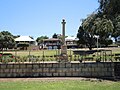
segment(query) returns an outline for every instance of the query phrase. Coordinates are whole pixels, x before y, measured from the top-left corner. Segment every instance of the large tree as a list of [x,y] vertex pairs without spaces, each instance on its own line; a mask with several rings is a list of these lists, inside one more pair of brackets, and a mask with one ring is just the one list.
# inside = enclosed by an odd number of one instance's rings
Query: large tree
[[[114,26],[113,28],[113,24],[111,20],[106,18],[106,16],[100,17],[99,16],[97,13],[94,13],[90,15],[85,19],[84,19],[81,25],[82,28],[85,33],[85,35],[79,36],[84,32],[80,32],[81,30],[81,28],[79,28],[77,36],[79,39],[79,43],[84,41],[84,42],[89,49],[91,49],[95,44],[97,40],[95,40],[95,37],[96,35],[99,36],[99,44],[107,46],[112,43],[110,39],[109,38],[110,35],[112,34]],[[86,38],[84,39],[86,40],[82,40],[82,38]],[[87,34],[87,38],[84,37],[86,37]]]
[[120,0],[98,0],[100,4],[100,5],[97,12],[94,13],[89,16],[85,19],[83,20],[81,25],[84,30],[88,33],[94,35],[98,35],[99,37],[99,43],[103,45],[107,45],[106,46],[112,43],[110,39],[108,38],[111,36],[112,36],[116,39],[115,40],[117,40],[116,38],[120,35],[120,7],[119,9],[120,5]]
[[9,48],[13,48],[15,46],[15,42],[13,37],[12,34],[5,33],[1,32],[0,35],[0,47],[1,49],[6,48],[6,49]]
[[95,45],[95,38],[92,33],[90,33],[85,30],[84,30],[82,26],[80,26],[78,32],[77,37],[79,38],[78,42],[79,46],[81,44],[87,46],[91,51],[92,49]]
[[114,26],[114,27],[112,35],[115,39],[116,40],[118,39],[116,39],[120,34],[120,0],[99,0],[100,5],[98,11],[99,16],[104,16],[104,15],[109,19],[111,20]]

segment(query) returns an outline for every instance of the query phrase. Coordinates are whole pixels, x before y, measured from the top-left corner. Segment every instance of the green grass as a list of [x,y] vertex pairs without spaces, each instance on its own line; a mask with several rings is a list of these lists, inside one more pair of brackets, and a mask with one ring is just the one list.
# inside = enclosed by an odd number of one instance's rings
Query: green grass
[[14,81],[0,82],[0,90],[120,90],[120,82],[102,81],[103,82],[96,81],[90,82],[92,81],[87,81],[71,80],[57,80],[55,81]]

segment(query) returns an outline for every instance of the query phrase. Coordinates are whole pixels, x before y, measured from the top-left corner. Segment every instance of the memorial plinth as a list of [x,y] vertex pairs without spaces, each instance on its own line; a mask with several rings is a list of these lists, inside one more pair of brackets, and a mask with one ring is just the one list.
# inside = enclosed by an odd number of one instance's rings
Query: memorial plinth
[[68,62],[67,47],[65,40],[65,25],[66,23],[64,19],[63,18],[62,25],[62,42],[61,51],[61,55],[59,57],[59,61],[62,62]]

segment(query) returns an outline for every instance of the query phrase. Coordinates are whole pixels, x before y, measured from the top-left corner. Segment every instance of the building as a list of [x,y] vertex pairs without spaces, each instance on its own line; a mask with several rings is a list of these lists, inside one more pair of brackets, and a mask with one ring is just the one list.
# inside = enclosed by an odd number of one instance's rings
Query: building
[[16,45],[18,47],[21,49],[27,50],[29,46],[30,49],[30,47],[35,45],[35,40],[28,36],[21,36],[15,39]]
[[[61,49],[62,41],[61,39],[55,38],[51,38],[49,39],[44,39],[42,44],[40,44],[40,48],[46,49],[50,49],[48,50],[53,49]],[[66,38],[65,41],[68,49],[71,48],[78,48],[77,41],[78,39],[75,37],[70,37],[70,36]]]
[[77,38],[72,36],[69,36],[66,38],[65,39],[68,50],[70,48],[78,48],[77,41],[79,40]]
[[43,42],[42,48],[47,49],[60,49],[61,47],[61,40],[56,38],[51,38],[49,39],[44,39]]

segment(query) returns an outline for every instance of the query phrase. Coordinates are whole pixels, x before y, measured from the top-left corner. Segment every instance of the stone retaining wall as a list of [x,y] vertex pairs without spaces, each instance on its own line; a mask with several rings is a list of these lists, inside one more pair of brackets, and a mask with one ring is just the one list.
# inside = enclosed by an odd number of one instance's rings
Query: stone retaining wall
[[59,76],[63,77],[67,76],[69,77],[73,76],[74,77],[89,77],[106,78],[110,78],[114,77],[114,63],[108,62],[103,62],[105,63],[101,62],[99,63],[93,62],[89,63],[14,63],[4,64],[0,64],[0,77],[61,77]]

